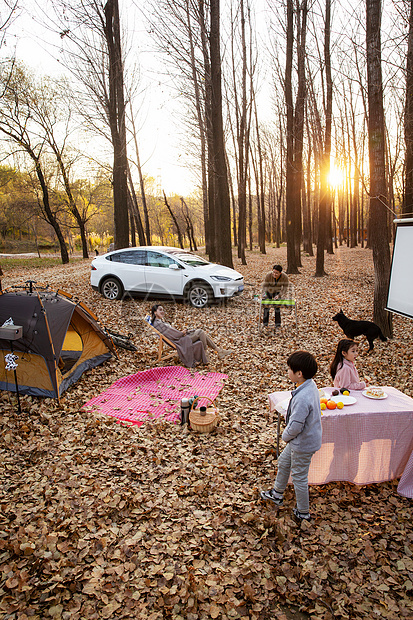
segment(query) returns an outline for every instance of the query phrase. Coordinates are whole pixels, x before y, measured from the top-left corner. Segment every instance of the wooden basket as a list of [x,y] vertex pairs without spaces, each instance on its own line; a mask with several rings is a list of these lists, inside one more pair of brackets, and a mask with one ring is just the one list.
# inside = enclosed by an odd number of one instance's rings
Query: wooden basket
[[[215,428],[219,420],[218,410],[213,400],[206,396],[200,396],[192,404],[189,416],[190,429],[203,433],[209,433]],[[201,415],[200,409],[196,407],[200,399],[207,399],[210,403],[207,407],[206,415]]]

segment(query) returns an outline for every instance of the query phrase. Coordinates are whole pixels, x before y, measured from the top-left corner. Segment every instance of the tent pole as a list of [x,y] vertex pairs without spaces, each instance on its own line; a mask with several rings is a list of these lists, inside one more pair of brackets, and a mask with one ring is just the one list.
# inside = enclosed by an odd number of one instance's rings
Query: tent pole
[[53,356],[54,364],[55,381],[56,389],[56,397],[60,406],[60,396],[58,387],[57,370],[57,362],[56,355],[51,334],[47,317],[47,313],[39,294],[37,290],[36,292],[45,318],[45,323]]

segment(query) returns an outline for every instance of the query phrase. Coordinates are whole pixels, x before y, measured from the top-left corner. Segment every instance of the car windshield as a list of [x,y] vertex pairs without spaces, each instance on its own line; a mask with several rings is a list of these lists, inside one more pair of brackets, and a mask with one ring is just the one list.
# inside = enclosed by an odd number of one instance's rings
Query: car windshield
[[209,264],[209,262],[198,256],[194,254],[188,252],[183,253],[173,253],[174,258],[179,260],[188,265],[196,267],[196,266],[200,266]]

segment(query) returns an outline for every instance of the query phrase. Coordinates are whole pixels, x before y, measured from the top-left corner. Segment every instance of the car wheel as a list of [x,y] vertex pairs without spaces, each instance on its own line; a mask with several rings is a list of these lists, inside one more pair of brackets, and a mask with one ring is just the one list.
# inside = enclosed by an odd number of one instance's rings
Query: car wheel
[[107,278],[101,286],[101,292],[104,297],[109,300],[119,300],[123,295],[123,288],[120,282],[115,278]]
[[193,307],[200,308],[206,307],[213,299],[213,295],[212,291],[208,285],[200,283],[192,285],[189,291],[188,296],[188,301]]

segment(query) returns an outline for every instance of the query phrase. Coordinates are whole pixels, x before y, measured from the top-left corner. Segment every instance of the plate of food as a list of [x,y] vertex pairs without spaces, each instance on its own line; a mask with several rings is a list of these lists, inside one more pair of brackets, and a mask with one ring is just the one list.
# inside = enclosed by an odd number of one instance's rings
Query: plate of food
[[331,396],[330,399],[336,403],[341,402],[345,405],[351,405],[357,402],[357,399],[354,397],[341,394],[336,396]]
[[367,397],[368,398],[379,400],[387,398],[388,396],[381,387],[377,386],[371,386],[367,388],[365,389],[367,390],[362,391],[363,396]]

